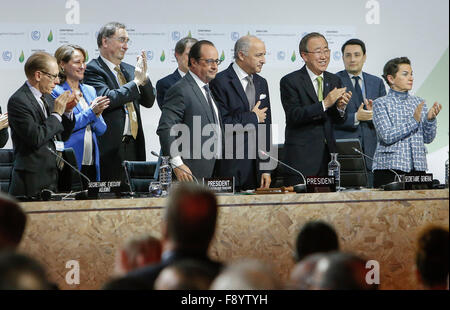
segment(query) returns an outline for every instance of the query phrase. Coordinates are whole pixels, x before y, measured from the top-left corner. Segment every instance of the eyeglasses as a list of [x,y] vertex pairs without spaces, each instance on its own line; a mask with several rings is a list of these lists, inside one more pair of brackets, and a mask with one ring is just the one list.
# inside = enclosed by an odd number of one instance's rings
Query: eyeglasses
[[323,55],[327,56],[330,55],[331,50],[329,49],[325,49],[323,50],[311,52],[305,52],[308,53],[316,55]]
[[204,59],[200,58],[199,60],[204,60],[208,65],[212,65],[214,63],[218,65],[220,65],[222,62],[222,60],[218,59]]
[[41,72],[48,76],[52,81],[57,79],[58,77],[59,79],[59,75],[57,74],[51,74],[45,71],[41,70],[39,71]]
[[114,37],[110,37],[110,39],[113,39],[123,44],[125,43],[129,45],[131,45],[132,42],[129,38],[125,37],[120,37],[116,38]]

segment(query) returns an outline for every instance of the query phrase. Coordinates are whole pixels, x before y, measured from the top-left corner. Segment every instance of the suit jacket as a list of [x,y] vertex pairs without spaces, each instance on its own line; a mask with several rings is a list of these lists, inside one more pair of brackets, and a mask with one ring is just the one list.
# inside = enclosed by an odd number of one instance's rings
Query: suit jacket
[[[270,148],[271,138],[270,126],[272,122],[268,85],[266,80],[257,74],[253,74],[253,78],[255,87],[255,103],[259,100],[261,93],[266,96],[261,102],[260,108],[267,107],[265,122],[261,125],[265,124],[265,141],[258,141],[258,131],[254,134],[249,135],[249,132],[235,131],[228,133],[225,128],[225,133],[224,140],[233,138],[232,154],[225,148],[225,159],[220,162],[220,175],[226,177],[235,176],[236,188],[244,190],[258,188],[261,173],[270,171],[260,169],[260,160],[256,149],[251,150],[252,154],[248,155],[249,138],[256,140],[255,146],[266,150]],[[210,82],[211,88],[219,108],[224,126],[227,124],[245,126],[250,124],[258,130],[258,120],[256,114],[250,111],[249,104],[247,97],[238,76],[233,68],[233,63],[227,69],[217,74],[215,79]],[[238,150],[244,154],[244,159],[237,159]],[[233,159],[227,159],[227,155],[232,156]],[[244,142],[238,142],[241,138]]]
[[133,82],[134,76],[134,67],[123,62],[120,64],[120,68],[128,83],[120,87],[114,74],[100,57],[90,61],[87,66],[84,77],[84,83],[93,86],[96,90],[97,96],[106,96],[111,100],[108,108],[104,110],[102,114],[108,129],[98,140],[100,152],[100,163],[101,175],[103,180],[117,180],[121,178],[122,162],[125,159],[120,157],[119,148],[122,142],[125,123],[126,112],[124,107],[126,103],[133,102],[136,111],[138,123],[138,131],[136,139],[137,149],[137,160],[142,161],[146,161],[145,141],[140,112],[140,105],[148,108],[152,107],[155,97],[151,81],[149,81],[138,89],[137,85]]
[[[86,128],[89,124],[91,127],[92,139],[94,150],[94,162],[96,169],[96,180],[100,182],[100,162],[99,149],[97,140],[97,136],[101,136],[106,131],[107,127],[105,122],[102,116],[97,117],[91,109],[84,110],[79,102],[73,110],[74,115],[76,122],[72,133],[69,139],[64,144],[65,148],[73,148],[77,162],[78,169],[81,170],[84,150],[84,143]],[[79,86],[84,98],[89,106],[97,96],[94,88],[88,85],[80,84]],[[67,90],[72,90],[66,81],[62,86],[58,85],[53,90],[52,95],[55,99],[57,97]]]
[[176,82],[182,78],[177,68],[173,73],[157,81],[156,86],[157,98],[157,102],[160,108],[161,110],[164,103],[164,99],[165,95],[169,88],[175,84]]
[[[5,129],[0,130],[0,148],[3,148],[6,144],[9,138],[8,129],[8,127],[4,128]],[[0,114],[2,114],[2,111],[0,106]]]
[[[188,72],[185,76],[169,89],[165,98],[164,104],[162,108],[162,112],[157,131],[160,141],[163,156],[175,157],[180,155],[195,177],[199,179],[212,177],[216,160],[215,157],[209,158],[204,156],[203,147],[207,148],[211,150],[214,143],[216,144],[221,143],[218,139],[214,131],[202,135],[202,130],[207,125],[214,124],[214,116],[201,90],[190,73]],[[178,132],[178,136],[170,135],[171,127],[178,124],[183,124],[184,130]],[[180,148],[174,148],[176,141],[184,141]]]
[[164,253],[161,262],[140,268],[132,271],[128,273],[125,277],[129,279],[134,279],[144,284],[149,287],[153,288],[155,281],[160,273],[164,268],[173,264],[180,261],[188,259],[198,261],[210,268],[212,273],[219,274],[223,267],[222,263],[211,260],[208,256],[202,253],[190,252],[177,250],[168,253]]
[[[10,97],[8,104],[8,115],[12,138],[15,158],[9,194],[16,196],[35,196],[43,189],[47,188],[56,190],[58,170],[56,166],[56,157],[46,148],[49,147],[55,151],[54,136],[59,140],[66,141],[69,137],[75,124],[75,119],[70,120],[63,114],[61,123],[54,114],[46,117],[40,105],[35,98],[26,83]],[[54,101],[53,97],[46,93],[44,96],[49,106],[49,110],[53,112]]]
[[[352,96],[346,108],[347,118],[345,122],[341,124],[335,124],[334,128],[336,139],[358,138],[360,140],[364,153],[372,157],[373,157],[377,143],[376,132],[372,121],[362,121],[356,127],[354,123],[356,114],[362,102],[357,102],[356,96]],[[376,76],[363,72],[363,77],[365,93],[366,98],[374,100],[378,98],[386,95],[386,90],[382,80]],[[337,73],[345,87],[355,95],[355,89],[346,69]],[[365,158],[366,162],[366,167],[370,172],[372,169],[372,160]]]
[[[301,172],[306,176],[314,175],[318,175],[323,158],[327,151],[331,153],[336,151],[335,139],[333,129],[333,123],[340,123],[344,122],[346,118],[346,114],[342,117],[337,109],[336,104],[324,111],[321,103],[319,103],[317,95],[305,65],[299,70],[293,72],[283,77],[280,81],[281,100],[286,116],[285,145],[285,162]],[[331,73],[325,71],[323,74],[324,78],[323,83],[323,98],[325,98],[332,89],[342,87],[342,83],[339,77]],[[303,183],[301,177],[286,169],[286,175],[293,181],[288,181],[289,185],[297,183]]]

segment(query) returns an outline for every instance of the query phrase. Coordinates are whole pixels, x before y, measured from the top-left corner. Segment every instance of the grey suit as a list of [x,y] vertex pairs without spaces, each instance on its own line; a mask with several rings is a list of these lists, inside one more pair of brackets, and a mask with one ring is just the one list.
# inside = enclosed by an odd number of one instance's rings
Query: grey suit
[[[212,131],[204,137],[201,133],[203,129],[207,125],[215,123],[213,113],[201,90],[189,71],[185,76],[170,88],[165,97],[162,113],[157,131],[159,137],[163,155],[172,157],[181,156],[184,162],[198,179],[205,177],[212,177],[216,161],[215,157],[207,158],[202,150],[204,147],[209,150],[212,150],[213,142],[217,144],[222,142],[218,140],[218,135]],[[179,131],[177,136],[170,135],[171,127],[177,124],[183,124],[190,131],[182,134]],[[187,142],[171,152],[171,146],[178,138],[186,134],[189,136],[182,140]]]

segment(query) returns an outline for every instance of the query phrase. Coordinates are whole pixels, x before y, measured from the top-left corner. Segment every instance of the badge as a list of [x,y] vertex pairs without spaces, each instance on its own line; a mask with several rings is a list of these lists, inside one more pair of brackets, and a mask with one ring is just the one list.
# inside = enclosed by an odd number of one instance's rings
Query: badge
[[64,151],[64,142],[60,141],[54,141],[56,150],[62,152]]

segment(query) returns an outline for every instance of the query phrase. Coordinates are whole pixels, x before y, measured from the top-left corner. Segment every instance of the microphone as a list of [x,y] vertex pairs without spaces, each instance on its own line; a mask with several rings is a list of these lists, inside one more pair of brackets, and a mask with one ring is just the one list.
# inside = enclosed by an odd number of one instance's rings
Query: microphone
[[126,164],[129,162],[127,161],[123,161],[122,164],[123,168],[124,168],[127,179],[128,184],[129,188],[129,193],[131,197],[135,196],[135,193],[132,188],[131,183],[131,182],[128,170],[126,166]]
[[[41,199],[47,201],[52,199],[53,198],[57,198],[61,197],[61,199],[63,199],[70,194],[65,193],[63,194],[54,193],[53,191],[47,189],[43,189],[41,192]],[[91,182],[89,178],[85,175],[82,173],[75,167],[54,151],[49,146],[45,147],[54,155],[61,160],[66,164],[74,171],[90,183]],[[75,199],[77,200],[86,199],[88,196],[88,190],[84,190],[77,192],[71,194],[75,194]]]
[[[386,169],[388,170],[395,174],[397,181],[394,180],[393,182],[383,185],[383,189],[386,190],[401,190],[405,188],[405,184],[402,180],[400,176],[395,170],[391,169]],[[378,162],[371,157],[365,154],[361,151],[354,147],[351,148],[357,153],[364,156],[364,157],[368,158],[374,162]]]
[[302,193],[306,192],[306,180],[304,176],[301,172],[296,169],[273,157],[265,152],[261,150],[258,151],[262,154],[262,155],[267,156],[272,159],[295,172],[299,174],[302,178],[304,182],[303,184],[298,184],[293,186],[295,192],[298,193]]
[[[171,166],[171,167],[175,169],[175,168],[179,169],[185,173],[189,175],[194,179],[197,184],[199,184],[198,180],[197,179],[192,173],[190,173],[182,168],[180,166],[176,167],[169,161],[169,163]],[[153,151],[151,151],[151,154],[158,158],[159,159],[162,157],[157,153]]]

